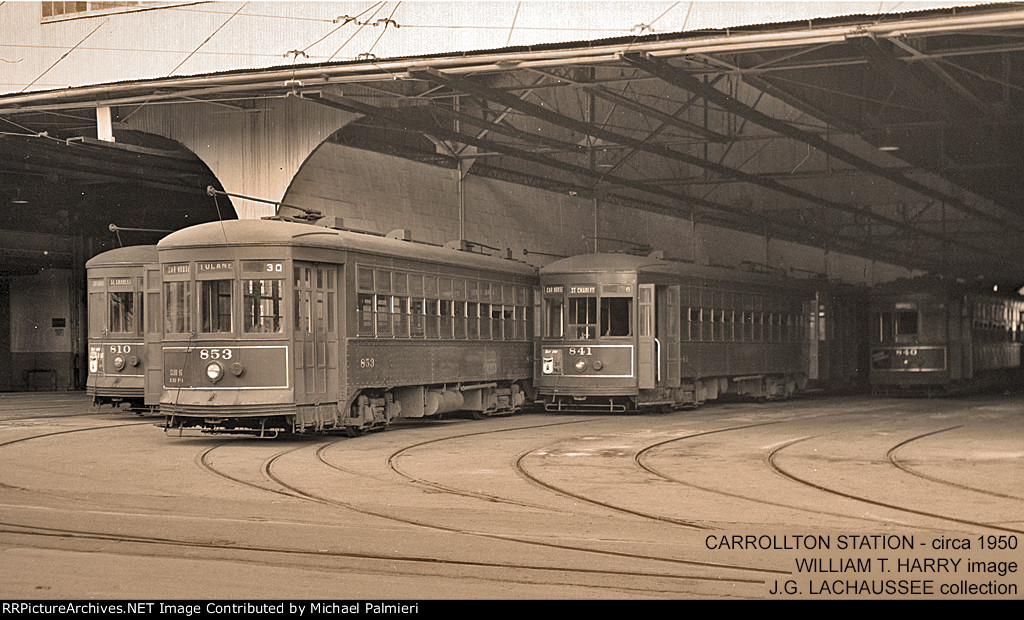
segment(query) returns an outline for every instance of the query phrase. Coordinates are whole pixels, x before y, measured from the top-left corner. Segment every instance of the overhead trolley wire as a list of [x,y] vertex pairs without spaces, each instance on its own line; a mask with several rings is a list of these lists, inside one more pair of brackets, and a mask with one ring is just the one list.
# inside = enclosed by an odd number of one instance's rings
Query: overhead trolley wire
[[337,17],[333,23],[343,20],[341,24],[336,27],[325,35],[307,46],[302,51],[307,53],[309,49],[323,41],[342,28],[349,23],[354,21],[358,24],[358,18],[379,5],[385,4],[384,2],[378,1],[353,17],[348,15]]
[[225,26],[247,6],[249,2],[245,2],[226,20],[212,33],[194,50],[173,69],[168,74],[168,76],[172,75],[202,47],[208,42]]
[[69,54],[77,49],[89,38],[94,34],[109,21],[108,17],[70,49],[66,52],[31,82],[22,88],[21,92],[24,92],[38,81],[58,64],[66,58]]
[[367,22],[360,23],[358,28],[328,59],[329,62],[334,59],[341,51],[344,47],[348,45],[352,40],[377,14],[385,6],[386,2],[381,2],[378,7],[376,4],[376,9]]
[[522,2],[517,2],[515,13],[513,17],[512,23],[509,29],[509,33],[506,42],[506,47],[510,44],[513,32],[514,31],[521,6]]
[[[396,22],[392,19],[401,4],[399,0],[396,4],[390,16],[384,20],[384,27],[380,34],[374,42],[364,54],[369,57],[372,57],[371,53],[383,36],[390,24],[395,24],[397,28]],[[379,23],[382,20],[378,20]]]

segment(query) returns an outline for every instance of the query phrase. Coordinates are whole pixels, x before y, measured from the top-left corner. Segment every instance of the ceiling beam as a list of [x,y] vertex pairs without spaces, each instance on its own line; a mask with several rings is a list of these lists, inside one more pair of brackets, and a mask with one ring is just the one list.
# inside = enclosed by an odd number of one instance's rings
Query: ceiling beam
[[988,248],[970,244],[944,234],[930,231],[920,231],[899,221],[853,206],[825,199],[775,181],[712,162],[659,145],[623,135],[559,113],[546,107],[523,101],[511,94],[485,85],[465,77],[451,75],[434,70],[410,72],[410,77],[443,83],[456,92],[466,93],[516,109],[540,120],[578,132],[582,134],[632,147],[661,157],[700,167],[727,177],[735,178],[840,212],[863,215],[879,223],[927,236],[943,244],[960,245],[971,251],[990,256],[1001,262],[1010,262],[1012,258],[990,252]]
[[958,198],[909,178],[897,170],[879,165],[833,144],[813,133],[805,131],[754,109],[663,60],[640,54],[627,54],[623,57],[631,63],[677,87],[700,96],[729,112],[746,119],[770,130],[809,145],[831,156],[877,176],[881,177],[929,198],[943,202],[953,207],[994,223],[1000,226],[1014,229],[1024,233],[1024,228],[1003,218],[997,218],[973,207]]
[[[401,108],[383,108],[348,98],[317,92],[299,95],[304,100],[368,116],[378,116],[394,123],[446,140],[472,145],[485,151],[494,152],[616,186],[668,199],[673,202],[688,205],[687,209],[634,201],[635,208],[676,217],[689,217],[695,214],[693,207],[720,215],[718,219],[746,223],[741,227],[747,231],[806,244],[809,236],[817,236],[819,244],[823,247],[925,270],[941,269],[945,272],[951,272],[946,260],[940,253],[934,257],[906,254],[904,246],[879,245],[871,240],[870,234],[863,238],[841,234],[837,226],[828,224],[830,218],[806,217],[803,211],[794,210],[792,218],[764,217],[738,208],[670,191],[661,186],[607,174],[541,154],[440,126],[434,119],[425,116],[419,107]],[[899,223],[881,217],[886,225],[899,228]],[[869,219],[869,214],[858,212],[854,215]],[[875,222],[876,227],[882,222]]]

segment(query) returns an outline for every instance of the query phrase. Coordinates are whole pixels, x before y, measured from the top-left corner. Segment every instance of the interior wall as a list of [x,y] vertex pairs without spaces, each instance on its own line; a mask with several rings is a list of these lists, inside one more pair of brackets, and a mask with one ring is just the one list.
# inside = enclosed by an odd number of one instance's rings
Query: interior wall
[[7,390],[61,390],[74,389],[72,367],[73,362],[72,329],[73,324],[71,296],[72,284],[72,271],[63,269],[46,269],[37,274],[11,277],[7,280],[9,286],[7,307],[9,330],[9,373]]
[[12,369],[10,345],[10,280],[6,278],[0,278],[0,391],[8,391],[12,389]]

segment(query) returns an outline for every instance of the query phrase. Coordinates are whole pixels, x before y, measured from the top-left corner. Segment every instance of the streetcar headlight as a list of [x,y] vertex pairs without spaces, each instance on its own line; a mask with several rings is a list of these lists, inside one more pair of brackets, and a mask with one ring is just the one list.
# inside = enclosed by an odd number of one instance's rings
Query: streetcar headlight
[[215,383],[219,381],[223,376],[223,367],[219,363],[215,362],[211,362],[206,369],[206,373],[211,382]]
[[587,365],[587,361],[583,359],[579,359],[575,364],[575,369],[576,367],[577,372],[582,372],[586,369]]
[[116,355],[113,359],[113,365],[118,371],[122,370],[125,366],[125,358],[121,355]]

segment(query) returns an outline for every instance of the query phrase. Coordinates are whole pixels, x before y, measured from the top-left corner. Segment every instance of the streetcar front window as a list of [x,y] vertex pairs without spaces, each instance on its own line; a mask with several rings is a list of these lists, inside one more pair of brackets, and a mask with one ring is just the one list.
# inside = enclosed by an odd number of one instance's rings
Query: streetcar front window
[[603,336],[631,336],[631,326],[632,298],[620,297],[607,297],[601,299],[601,327]]
[[547,307],[545,315],[546,317],[546,327],[545,336],[551,338],[562,338],[564,335],[564,324],[563,320],[564,312],[564,306],[562,298],[547,298],[544,300]]
[[591,339],[597,336],[597,297],[569,297],[568,302],[568,309],[569,337],[579,339]]
[[896,342],[901,343],[912,342],[917,338],[919,329],[918,322],[918,312],[901,311],[896,313]]
[[283,280],[277,279],[243,280],[243,333],[282,333],[284,328],[283,313]]
[[108,331],[112,333],[135,333],[135,319],[134,296],[134,292],[108,292],[109,314],[109,322]]
[[231,311],[232,303],[232,280],[206,280],[199,283],[201,331],[205,333],[226,333],[232,331]]
[[103,291],[104,279],[91,279],[89,282],[90,291],[88,295],[88,313],[89,335],[99,335],[105,329],[104,312],[105,309],[104,305],[106,293]]
[[182,282],[164,282],[165,313],[165,332],[171,334],[188,334],[192,328],[192,323],[190,310],[191,300],[191,282],[180,281]]
[[893,312],[879,312],[879,342],[911,343],[917,340],[919,329],[919,317],[917,311],[897,311]]

